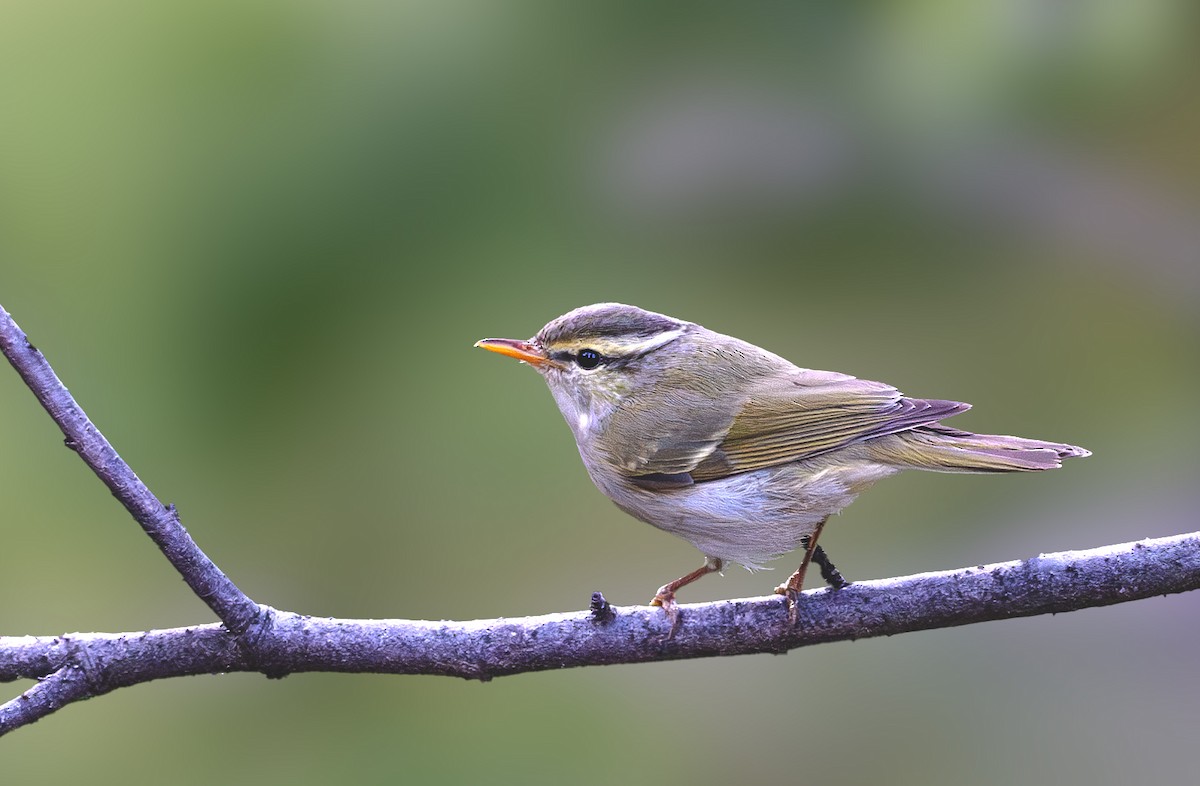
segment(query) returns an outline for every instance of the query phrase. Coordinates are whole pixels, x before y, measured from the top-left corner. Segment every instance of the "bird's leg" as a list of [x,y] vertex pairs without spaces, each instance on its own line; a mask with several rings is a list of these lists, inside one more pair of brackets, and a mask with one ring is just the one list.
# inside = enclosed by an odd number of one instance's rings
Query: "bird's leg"
[[850,582],[844,578],[840,572],[829,559],[826,553],[822,547],[818,545],[814,550],[812,558],[812,562],[820,568],[821,575],[828,585],[835,590],[839,590],[847,586]]
[[798,615],[798,601],[807,569],[818,547],[817,540],[827,520],[823,519],[816,526],[813,532],[804,539],[805,551],[799,568],[791,575],[786,583],[776,587],[775,592],[786,596],[788,601],[788,613],[789,625],[795,627]]
[[675,592],[683,587],[696,581],[709,573],[717,572],[723,569],[723,561],[718,558],[708,557],[704,566],[660,587],[649,605],[662,607],[666,613],[671,623],[671,628],[666,638],[669,639],[673,637],[679,623],[679,613],[675,599]]

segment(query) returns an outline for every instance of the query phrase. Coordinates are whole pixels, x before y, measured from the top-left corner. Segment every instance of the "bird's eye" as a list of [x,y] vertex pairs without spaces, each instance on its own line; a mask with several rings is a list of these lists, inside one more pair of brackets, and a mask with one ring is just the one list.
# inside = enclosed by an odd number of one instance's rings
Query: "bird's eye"
[[592,369],[598,366],[602,359],[601,355],[596,351],[591,349],[581,349],[576,356],[576,362],[578,366],[584,369]]

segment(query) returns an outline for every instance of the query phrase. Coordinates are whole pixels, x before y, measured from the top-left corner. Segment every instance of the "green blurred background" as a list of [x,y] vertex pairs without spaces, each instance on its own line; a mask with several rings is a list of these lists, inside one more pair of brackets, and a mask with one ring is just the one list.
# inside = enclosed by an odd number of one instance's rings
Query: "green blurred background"
[[[660,583],[700,564],[690,545],[623,516],[588,483],[570,435],[536,373],[470,347],[481,336],[529,337],[548,319],[583,303],[617,299],[686,318],[763,345],[801,364],[885,380],[912,394],[974,402],[955,426],[1080,443],[1096,454],[1053,474],[1003,477],[907,475],[881,484],[832,524],[822,542],[851,579],[903,575],[1195,530],[1200,328],[1200,75],[1195,7],[1181,1],[715,5],[414,2],[2,2],[0,65],[0,298],[108,437],[162,500],[175,503],[196,541],[256,600],[316,615],[465,619],[579,609],[598,588],[617,604],[643,603]],[[1197,597],[1177,596],[1108,608],[760,656],[522,675],[481,684],[429,677],[294,675],[279,683],[248,674],[160,681],[73,706],[0,742],[6,783],[141,782],[714,783],[718,782],[1057,783],[1185,782],[1195,777]],[[0,634],[138,630],[212,620],[144,535],[71,452],[15,374],[0,369]],[[771,575],[734,570],[688,589],[686,601],[765,594],[793,564],[782,560]]]

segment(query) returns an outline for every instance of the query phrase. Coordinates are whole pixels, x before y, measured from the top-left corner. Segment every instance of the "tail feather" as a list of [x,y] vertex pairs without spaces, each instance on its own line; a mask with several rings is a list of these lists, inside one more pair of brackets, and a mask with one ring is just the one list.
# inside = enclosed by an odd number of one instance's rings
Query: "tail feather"
[[998,472],[1039,471],[1058,468],[1064,459],[1090,456],[1090,450],[1070,445],[1003,435],[979,435],[935,424],[916,428],[869,442],[873,459],[891,466],[946,472]]

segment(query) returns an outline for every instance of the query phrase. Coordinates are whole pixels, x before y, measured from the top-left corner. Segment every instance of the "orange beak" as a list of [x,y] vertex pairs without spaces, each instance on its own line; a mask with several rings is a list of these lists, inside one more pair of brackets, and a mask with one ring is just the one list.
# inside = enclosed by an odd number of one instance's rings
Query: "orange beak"
[[510,339],[488,338],[476,342],[475,347],[480,347],[493,352],[512,357],[535,366],[542,365],[548,363],[549,359],[543,351],[530,342]]

